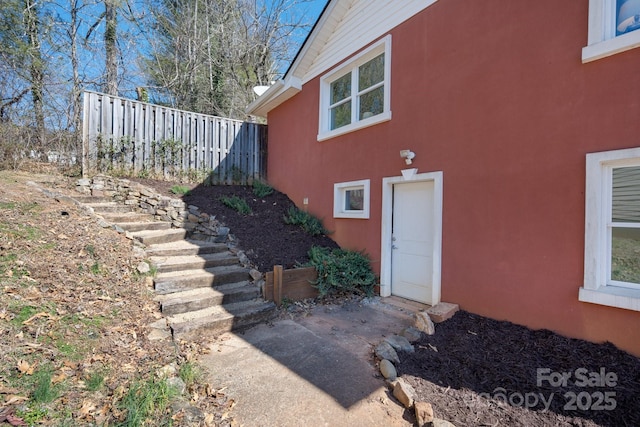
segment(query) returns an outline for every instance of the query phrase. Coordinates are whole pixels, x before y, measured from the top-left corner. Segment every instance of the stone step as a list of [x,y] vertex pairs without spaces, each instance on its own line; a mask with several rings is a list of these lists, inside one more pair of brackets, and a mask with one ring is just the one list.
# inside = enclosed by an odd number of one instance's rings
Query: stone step
[[71,197],[77,201],[84,204],[97,203],[104,203],[111,202],[113,198],[104,196],[81,195],[75,195]]
[[117,213],[132,212],[132,206],[117,203],[113,202],[107,202],[103,203],[86,203],[85,206],[92,208],[94,212],[98,214],[103,213],[112,213],[116,212]]
[[167,295],[161,295],[156,298],[160,303],[162,313],[167,316],[199,310],[212,306],[241,302],[255,299],[259,297],[260,292],[258,287],[247,282],[240,282],[227,284],[214,288],[201,288],[184,291]]
[[239,264],[238,258],[234,255],[228,252],[222,252],[209,254],[177,256],[159,257],[157,256],[149,257],[151,264],[156,267],[158,272],[166,272],[192,270],[199,269],[203,269],[222,266],[235,265]]
[[213,243],[196,240],[182,240],[178,241],[161,244],[156,244],[149,246],[146,250],[147,256],[166,256],[189,255],[197,255],[221,252],[227,251],[228,249],[227,245],[222,243]]
[[191,289],[217,287],[229,283],[248,281],[250,278],[250,270],[239,265],[228,266],[186,271],[177,271],[165,273],[157,273],[154,282],[154,286],[156,293],[160,295],[173,293]]
[[154,218],[152,215],[148,214],[133,212],[127,212],[123,213],[101,213],[100,216],[102,216],[104,220],[111,223],[115,223],[119,224],[133,222],[153,222]]
[[171,223],[162,221],[155,221],[151,222],[124,222],[114,224],[127,231],[134,232],[149,230],[167,230],[171,228]]
[[186,236],[186,230],[181,228],[175,228],[177,229],[159,230],[141,231],[132,233],[133,237],[135,238],[147,246],[151,245],[178,241],[183,240]]
[[260,300],[247,301],[210,307],[205,309],[178,314],[167,318],[169,324],[173,334],[174,339],[187,339],[201,337],[205,334],[210,337],[214,337],[228,331],[245,329],[256,324],[269,320],[275,315],[275,305],[272,301],[267,302]]

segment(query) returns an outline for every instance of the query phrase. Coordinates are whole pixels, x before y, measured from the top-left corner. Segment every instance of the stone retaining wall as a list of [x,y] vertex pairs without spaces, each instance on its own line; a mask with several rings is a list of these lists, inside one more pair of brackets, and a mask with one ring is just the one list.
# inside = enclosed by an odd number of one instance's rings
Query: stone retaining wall
[[79,193],[96,197],[103,197],[112,201],[131,206],[135,212],[150,214],[155,220],[170,222],[173,228],[184,228],[189,234],[190,238],[212,242],[225,243],[233,240],[228,228],[219,223],[214,216],[201,212],[197,206],[188,205],[180,199],[164,196],[157,193],[152,189],[136,182],[127,179],[115,178],[104,175],[98,175],[92,178],[84,178],[77,180],[76,189]]

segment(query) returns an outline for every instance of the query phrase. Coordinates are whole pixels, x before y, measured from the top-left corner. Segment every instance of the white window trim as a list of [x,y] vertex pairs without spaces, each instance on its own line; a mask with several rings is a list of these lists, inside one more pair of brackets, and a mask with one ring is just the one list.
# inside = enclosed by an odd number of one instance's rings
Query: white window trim
[[[319,124],[317,140],[322,141],[380,123],[391,119],[390,99],[391,57],[391,35],[387,35],[378,42],[363,51],[338,68],[320,78],[320,93]],[[384,78],[384,107],[382,113],[365,119],[355,121],[347,125],[331,130],[329,124],[330,84],[338,78],[360,66],[382,53],[385,55]],[[356,108],[355,102],[351,108]]]
[[585,63],[603,58],[638,47],[640,47],[640,30],[633,31],[616,37],[615,24],[615,20],[616,0],[589,0],[589,18],[588,45],[582,49],[582,62]]
[[[334,218],[370,219],[370,182],[369,178],[364,180],[353,181],[334,184]],[[344,199],[347,190],[353,190],[355,189],[363,189],[364,196],[363,201],[363,210],[344,210]]]
[[580,301],[633,310],[640,311],[640,289],[612,285],[608,284],[610,250],[607,229],[611,199],[611,172],[614,167],[631,166],[640,165],[640,148],[627,149],[587,154],[586,159],[585,223],[584,283],[579,292]]

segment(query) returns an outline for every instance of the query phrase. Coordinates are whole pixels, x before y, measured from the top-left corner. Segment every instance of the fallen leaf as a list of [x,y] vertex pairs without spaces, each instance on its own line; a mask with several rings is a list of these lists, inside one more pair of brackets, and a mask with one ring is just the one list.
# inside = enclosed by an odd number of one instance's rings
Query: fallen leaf
[[96,410],[96,406],[92,401],[88,400],[84,400],[82,403],[82,407],[79,409],[78,414],[78,418],[85,418],[89,416]]
[[40,312],[32,316],[28,319],[22,322],[23,325],[27,325],[33,321],[34,320],[41,317],[50,317],[52,316],[48,313],[44,312]]
[[209,427],[209,426],[213,426],[215,421],[215,417],[213,414],[209,413],[205,413],[204,421],[206,426]]
[[8,394],[17,393],[20,391],[14,388],[9,388],[3,385],[0,385],[0,394]]
[[27,424],[22,418],[11,415],[7,415],[6,417],[6,421],[12,426],[27,426]]
[[54,384],[56,384],[64,381],[67,377],[65,373],[64,372],[58,373],[60,374],[55,375],[51,378],[51,382]]
[[33,374],[35,367],[35,363],[34,365],[30,365],[27,361],[23,360],[20,360],[17,364],[17,369],[18,369],[20,373],[24,374],[31,375]]
[[28,400],[27,397],[16,395],[8,395],[6,401],[2,404],[9,406],[7,405],[19,404]]

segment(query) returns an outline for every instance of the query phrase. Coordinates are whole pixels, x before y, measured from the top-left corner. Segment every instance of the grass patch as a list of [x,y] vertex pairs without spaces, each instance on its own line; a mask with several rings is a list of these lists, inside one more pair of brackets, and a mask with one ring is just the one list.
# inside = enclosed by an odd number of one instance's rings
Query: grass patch
[[11,322],[14,326],[19,327],[21,326],[23,322],[27,320],[39,312],[39,309],[33,306],[26,305],[20,308],[16,315]]
[[34,374],[34,389],[31,395],[31,400],[36,403],[50,403],[58,397],[59,389],[51,383],[53,372],[51,368],[47,366],[37,370]]
[[321,220],[307,212],[301,210],[294,206],[293,206],[288,209],[287,215],[283,219],[286,224],[299,225],[309,234],[313,236],[320,235],[327,235],[331,233],[323,227]]
[[190,189],[187,186],[175,185],[171,187],[170,192],[177,195],[187,196],[191,193]]
[[32,426],[40,423],[48,416],[48,411],[44,408],[40,406],[25,410],[18,410],[16,413],[17,416],[21,418],[28,426]]
[[250,207],[245,200],[235,195],[230,197],[225,196],[220,198],[220,201],[226,206],[233,209],[239,213],[244,215],[248,215],[252,213],[252,211]]
[[253,194],[257,197],[262,198],[267,196],[273,193],[274,189],[270,186],[260,181],[257,180],[253,182]]
[[197,365],[191,362],[186,362],[180,366],[178,373],[179,376],[185,384],[187,388],[194,384],[199,378],[201,376],[201,372]]
[[99,372],[92,372],[86,380],[85,383],[86,389],[89,391],[98,391],[104,385],[105,375],[103,372],[97,371]]
[[34,241],[40,238],[42,234],[41,230],[35,227],[29,225],[21,224],[12,224],[2,223],[0,226],[0,233],[4,233],[8,235],[12,238],[16,240],[20,239],[30,241]]
[[0,209],[4,209],[9,210],[15,209],[17,205],[16,204],[15,202],[0,202]]
[[126,418],[121,426],[131,427],[144,425],[142,424],[153,415],[163,413],[167,407],[170,401],[177,393],[174,389],[169,386],[165,380],[159,380],[151,379],[146,381],[136,382],[132,384],[128,391],[117,404],[119,409],[126,412]]

